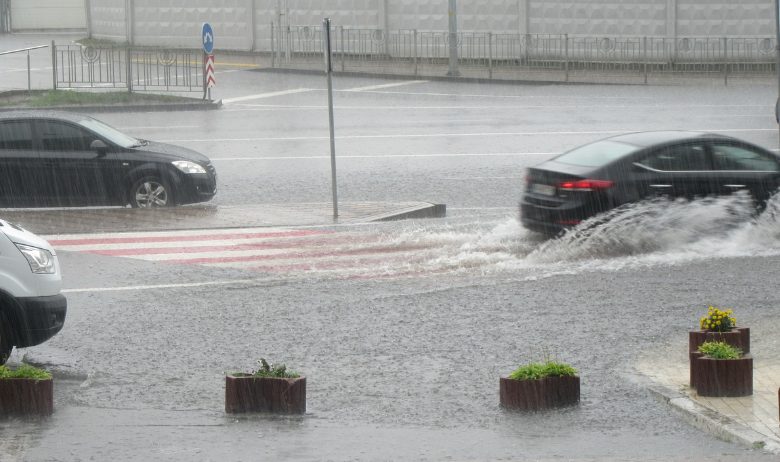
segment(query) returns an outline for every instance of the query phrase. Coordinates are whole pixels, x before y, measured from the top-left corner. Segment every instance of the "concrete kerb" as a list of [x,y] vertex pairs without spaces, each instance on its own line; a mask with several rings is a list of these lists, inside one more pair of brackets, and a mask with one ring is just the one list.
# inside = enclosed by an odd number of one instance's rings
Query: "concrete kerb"
[[681,393],[660,385],[646,386],[651,395],[670,406],[690,424],[725,441],[742,445],[748,448],[762,450],[774,454],[780,455],[780,440],[764,435],[736,422],[732,419],[703,406]]
[[84,105],[64,106],[42,107],[6,107],[0,108],[0,112],[39,110],[48,110],[78,112],[152,112],[175,111],[192,111],[215,110],[221,108],[222,104],[222,100],[199,103],[147,104],[98,105]]

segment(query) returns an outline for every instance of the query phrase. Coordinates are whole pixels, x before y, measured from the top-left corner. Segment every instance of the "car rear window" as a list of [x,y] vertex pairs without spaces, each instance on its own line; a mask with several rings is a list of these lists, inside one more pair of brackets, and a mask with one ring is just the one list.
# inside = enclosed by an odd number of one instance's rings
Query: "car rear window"
[[619,142],[608,140],[602,140],[586,145],[580,147],[565,153],[554,159],[557,162],[565,163],[575,165],[593,167],[599,167],[607,164],[616,159],[617,159],[638,149],[636,146]]

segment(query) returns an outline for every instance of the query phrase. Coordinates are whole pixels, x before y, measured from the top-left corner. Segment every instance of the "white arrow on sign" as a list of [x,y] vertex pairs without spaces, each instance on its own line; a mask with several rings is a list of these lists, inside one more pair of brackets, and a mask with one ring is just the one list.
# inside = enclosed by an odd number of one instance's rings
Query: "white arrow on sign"
[[204,45],[205,45],[213,41],[213,37],[211,33],[206,33],[203,37],[203,41]]

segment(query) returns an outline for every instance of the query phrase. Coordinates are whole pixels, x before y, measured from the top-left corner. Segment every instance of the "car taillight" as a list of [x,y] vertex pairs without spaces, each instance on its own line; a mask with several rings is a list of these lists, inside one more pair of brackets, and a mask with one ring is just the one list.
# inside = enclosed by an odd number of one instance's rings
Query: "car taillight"
[[583,180],[565,181],[558,183],[558,189],[565,191],[598,191],[610,188],[614,185],[614,181],[604,180],[585,179]]

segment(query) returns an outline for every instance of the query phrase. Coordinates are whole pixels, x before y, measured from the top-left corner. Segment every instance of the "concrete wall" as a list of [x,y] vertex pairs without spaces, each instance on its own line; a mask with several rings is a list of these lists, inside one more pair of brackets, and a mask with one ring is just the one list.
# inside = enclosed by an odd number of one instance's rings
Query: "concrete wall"
[[[272,26],[279,40],[278,32],[290,26],[319,26],[323,17],[330,17],[334,26],[371,29],[435,31],[446,31],[448,27],[448,0],[222,0],[217,7],[213,0],[87,0],[91,36],[121,41],[128,40],[136,44],[184,47],[198,47],[202,22],[209,22],[215,30],[215,49],[255,50],[266,51],[271,49]],[[705,36],[718,37],[775,36],[773,0],[464,0],[458,1],[458,27],[461,32],[485,32],[519,34],[563,34],[593,36],[643,36],[660,37]]]
[[85,0],[10,0],[11,31],[40,30],[86,29],[87,25]]

